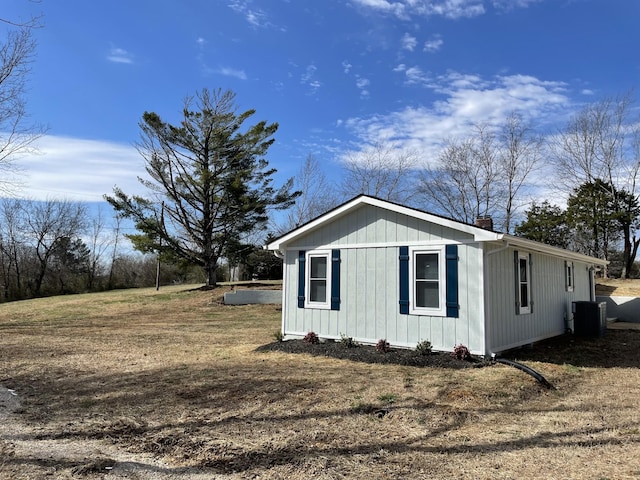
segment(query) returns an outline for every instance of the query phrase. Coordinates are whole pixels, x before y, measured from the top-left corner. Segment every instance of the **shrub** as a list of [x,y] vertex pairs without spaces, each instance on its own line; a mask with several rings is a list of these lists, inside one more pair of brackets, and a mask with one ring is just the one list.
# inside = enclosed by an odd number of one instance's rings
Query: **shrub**
[[376,347],[377,352],[386,353],[390,351],[390,344],[385,340],[387,339],[381,339],[377,342]]
[[353,348],[359,346],[358,342],[357,342],[351,337],[341,334],[341,341],[340,339],[341,344],[345,346],[347,348]]
[[318,336],[315,332],[311,331],[307,333],[303,339],[304,342],[312,344],[318,344],[320,340]]
[[284,335],[281,330],[278,330],[273,333],[273,338],[278,342],[282,342],[284,339]]
[[430,341],[426,340],[423,341],[418,343],[415,350],[417,354],[425,356],[431,354],[432,350],[432,346]]
[[461,344],[455,346],[453,352],[451,352],[451,356],[459,360],[471,360],[472,358],[471,354],[467,347]]

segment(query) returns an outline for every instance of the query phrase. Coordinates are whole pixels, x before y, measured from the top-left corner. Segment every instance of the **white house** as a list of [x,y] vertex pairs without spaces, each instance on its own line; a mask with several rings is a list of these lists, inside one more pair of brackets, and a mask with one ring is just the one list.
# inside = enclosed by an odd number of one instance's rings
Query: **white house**
[[391,346],[412,348],[424,340],[431,341],[434,350],[451,351],[457,344],[464,344],[475,355],[488,355],[565,333],[573,301],[595,300],[594,271],[606,261],[446,218],[372,197],[361,195],[271,242],[266,246],[284,259],[282,331],[286,338],[298,338],[313,330],[321,338],[338,340],[345,335],[360,342],[374,344],[385,338]]

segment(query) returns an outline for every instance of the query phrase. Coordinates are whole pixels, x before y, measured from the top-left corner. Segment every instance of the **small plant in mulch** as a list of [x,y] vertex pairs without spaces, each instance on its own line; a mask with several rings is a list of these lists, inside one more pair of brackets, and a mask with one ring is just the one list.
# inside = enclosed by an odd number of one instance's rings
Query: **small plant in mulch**
[[377,343],[375,348],[378,352],[382,353],[386,353],[390,351],[390,346],[389,342],[386,341],[386,339],[380,339]]
[[424,355],[422,356],[430,355],[432,352],[432,345],[430,341],[426,340],[425,340],[418,343],[415,350],[418,355]]
[[451,352],[451,356],[456,359],[461,360],[467,361],[472,360],[472,357],[470,352],[468,348],[462,344],[460,344],[455,346],[453,351]]
[[317,344],[321,341],[320,340],[318,336],[315,332],[311,331],[307,333],[303,339],[304,342],[311,344]]
[[354,348],[359,346],[359,343],[352,338],[343,334],[339,335],[341,336],[340,343],[347,348]]
[[281,330],[278,330],[273,333],[273,337],[276,342],[280,342],[284,341],[284,335]]

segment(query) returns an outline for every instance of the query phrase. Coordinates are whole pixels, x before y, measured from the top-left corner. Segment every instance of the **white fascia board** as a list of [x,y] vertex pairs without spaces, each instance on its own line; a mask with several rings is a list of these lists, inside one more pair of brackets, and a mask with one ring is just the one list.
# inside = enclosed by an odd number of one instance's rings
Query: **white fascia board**
[[511,247],[522,248],[528,250],[547,254],[553,256],[577,261],[589,264],[604,266],[609,265],[609,261],[559,248],[535,241],[505,234],[502,239],[505,242]]
[[320,227],[325,223],[336,219],[363,205],[370,205],[411,217],[415,218],[473,235],[475,241],[493,241],[500,240],[504,235],[491,231],[438,216],[419,210],[403,206],[372,197],[361,195],[300,227],[282,236],[266,246],[267,250],[281,250],[288,243],[298,237],[309,233]]

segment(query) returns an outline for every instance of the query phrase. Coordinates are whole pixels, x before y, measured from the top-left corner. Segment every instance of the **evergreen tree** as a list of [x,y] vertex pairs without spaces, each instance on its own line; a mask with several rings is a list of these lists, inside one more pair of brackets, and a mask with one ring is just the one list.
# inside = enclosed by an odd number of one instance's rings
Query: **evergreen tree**
[[580,252],[600,258],[607,259],[610,247],[619,237],[620,230],[617,222],[618,212],[616,198],[617,193],[611,185],[599,179],[587,182],[574,189],[567,202],[567,220],[573,231],[575,242]]
[[149,180],[140,180],[153,196],[149,198],[127,195],[116,186],[113,196],[104,196],[119,214],[134,221],[139,234],[129,236],[137,250],[154,251],[203,267],[208,286],[216,285],[216,269],[230,239],[236,239],[266,224],[270,209],[285,209],[292,205],[298,193],[291,193],[291,179],[281,188],[272,187],[272,178],[277,170],[269,168],[265,156],[279,125],[262,121],[245,128],[244,123],[255,114],[255,109],[238,113],[234,102],[235,93],[228,91],[202,89],[195,97],[186,99],[181,122],[176,126],[164,122],[158,114],[145,112],[141,121],[142,139],[137,148],[145,160]]
[[526,213],[526,220],[516,226],[515,233],[520,236],[554,246],[562,248],[568,248],[570,244],[570,237],[571,233],[566,221],[565,213],[560,207],[550,204],[547,200],[540,204],[533,203],[531,207]]

